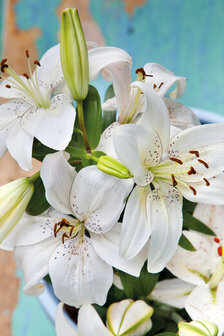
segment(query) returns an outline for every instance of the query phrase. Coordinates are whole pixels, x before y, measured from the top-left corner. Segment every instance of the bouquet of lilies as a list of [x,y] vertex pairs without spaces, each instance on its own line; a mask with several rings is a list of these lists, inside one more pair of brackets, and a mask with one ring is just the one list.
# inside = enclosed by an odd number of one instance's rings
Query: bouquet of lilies
[[[24,51],[29,71],[19,76],[4,58],[1,62],[0,96],[8,99],[0,108],[0,156],[7,151],[25,171],[32,170],[32,157],[42,162],[40,171],[29,177],[22,178],[0,187],[0,247],[14,252],[16,263],[23,273],[25,281],[24,293],[28,295],[40,295],[44,290],[46,281],[50,281],[59,300],[56,318],[56,335],[103,336],[140,335],[188,336],[193,335],[212,336],[221,335],[224,331],[224,258],[223,254],[224,234],[224,124],[201,125],[194,113],[187,107],[175,101],[185,92],[186,78],[177,76],[157,63],[148,63],[142,68],[137,69],[135,81],[131,79],[132,58],[124,50],[113,47],[98,47],[92,42],[86,43],[77,10],[68,8],[62,13],[60,43],[47,51],[39,61],[35,59],[33,72],[29,50]],[[100,74],[107,81],[111,82],[103,104],[96,88],[90,83]],[[72,327],[65,316],[64,304],[79,308],[77,331]]]

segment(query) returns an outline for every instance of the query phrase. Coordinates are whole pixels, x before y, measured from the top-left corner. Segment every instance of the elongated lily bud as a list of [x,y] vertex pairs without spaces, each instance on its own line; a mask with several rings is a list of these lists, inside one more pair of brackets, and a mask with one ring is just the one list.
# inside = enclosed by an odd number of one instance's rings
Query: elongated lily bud
[[33,194],[34,190],[34,186],[32,180],[28,178],[22,178],[17,180],[16,180],[0,187],[0,244],[6,238],[9,233],[15,226],[21,218]]
[[121,163],[117,160],[109,156],[105,155],[100,157],[97,164],[98,169],[99,169],[108,174],[124,179],[130,178],[133,176],[129,170]]
[[178,325],[179,332],[179,336],[217,336],[218,332],[218,328],[216,324],[212,322],[208,321],[202,321],[204,320],[200,321],[193,321],[189,323],[184,322],[180,322]]
[[88,55],[86,43],[79,16],[77,9],[68,8],[62,12],[61,22],[60,43],[60,49],[61,63],[64,76],[67,85],[73,98],[78,101],[80,101],[86,98],[88,92],[89,78],[89,72]]
[[120,302],[114,303],[108,308],[107,315],[107,326],[110,332],[114,335],[120,335],[139,336],[144,335],[151,329],[152,323],[150,319],[153,313],[153,308],[147,304],[143,301],[139,300],[135,302],[129,299]]

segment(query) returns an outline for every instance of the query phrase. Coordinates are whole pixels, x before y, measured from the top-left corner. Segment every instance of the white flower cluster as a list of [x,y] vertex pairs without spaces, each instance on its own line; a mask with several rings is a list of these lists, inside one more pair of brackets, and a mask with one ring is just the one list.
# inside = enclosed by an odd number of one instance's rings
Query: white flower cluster
[[[174,100],[183,95],[186,85],[186,79],[175,75],[158,64],[150,63],[136,70],[137,81],[131,82],[132,59],[123,49],[110,47],[89,47],[87,59],[83,62],[85,48],[80,53],[79,67],[88,64],[87,75],[87,84],[101,73],[105,80],[112,81],[114,96],[103,103],[102,107],[105,113],[117,109],[117,120],[106,128],[97,142],[95,131],[103,115],[93,114],[98,98],[84,92],[81,85],[83,75],[78,75],[73,61],[72,45],[62,40],[61,44],[49,49],[39,61],[35,60],[35,71],[31,72],[30,54],[26,51],[29,73],[19,76],[4,58],[1,63],[0,97],[11,99],[0,106],[0,156],[7,150],[24,170],[32,169],[32,156],[43,160],[40,172],[29,178],[20,179],[0,188],[0,236],[1,248],[14,251],[15,260],[25,277],[24,292],[28,295],[40,295],[44,289],[43,279],[49,274],[55,294],[63,303],[80,308],[77,333],[65,320],[62,309],[64,304],[59,305],[56,325],[57,335],[126,335],[139,336],[147,334],[153,325],[153,312],[168,307],[186,310],[191,319],[210,321],[179,324],[180,335],[217,335],[218,331],[212,322],[218,324],[220,336],[224,331],[224,224],[222,219],[224,209],[224,124],[201,125],[191,110]],[[161,273],[161,279],[149,293],[135,302],[129,298],[120,274],[124,274],[141,279],[141,271],[146,261],[146,273]],[[215,234],[215,238],[203,233],[199,227],[183,231],[183,199],[199,204],[194,211],[194,216]],[[106,303],[108,293],[112,285],[127,295],[120,303]],[[108,308],[105,326],[92,306],[93,302]],[[41,195],[45,206],[35,217],[30,209],[31,203],[37,206]],[[196,252],[177,245],[182,237],[197,250]],[[183,321],[182,315],[173,310],[171,316],[175,322]],[[66,30],[70,20],[79,20],[72,16],[64,24],[62,37],[66,40]],[[163,277],[165,267],[170,271],[169,276]],[[44,191],[43,196],[38,188],[41,183]],[[175,90],[168,93],[174,84]],[[169,93],[169,99],[163,96]]]

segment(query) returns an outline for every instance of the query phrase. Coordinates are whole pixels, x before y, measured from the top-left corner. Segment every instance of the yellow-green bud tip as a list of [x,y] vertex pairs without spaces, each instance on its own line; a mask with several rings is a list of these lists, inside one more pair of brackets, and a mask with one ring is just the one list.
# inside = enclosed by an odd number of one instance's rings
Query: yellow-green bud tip
[[85,39],[82,27],[77,9],[68,8],[62,12],[61,20],[60,43],[60,49],[61,63],[64,76],[67,85],[72,95],[73,99],[80,101],[85,99],[87,95],[88,91],[89,79],[89,74],[88,53]]
[[109,156],[101,156],[98,161],[97,166],[100,170],[110,175],[111,175],[115,176],[119,178],[126,179],[130,178],[133,176],[129,170],[128,168],[127,168],[121,163],[117,160]]

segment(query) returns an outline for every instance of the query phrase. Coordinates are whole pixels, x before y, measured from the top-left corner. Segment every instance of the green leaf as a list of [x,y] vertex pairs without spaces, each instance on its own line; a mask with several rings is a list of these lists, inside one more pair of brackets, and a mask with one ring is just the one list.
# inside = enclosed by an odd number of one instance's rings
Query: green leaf
[[83,100],[83,107],[84,121],[89,143],[91,149],[95,149],[97,146],[99,142],[102,130],[102,113],[100,97],[98,92],[96,88],[90,85],[89,84],[89,89],[88,94],[85,100]]
[[181,236],[178,244],[183,248],[189,251],[196,251],[195,247],[192,244],[182,232],[182,235]]
[[184,198],[183,199],[183,210],[187,211],[188,213],[193,214],[193,212],[197,204],[197,203],[192,202]]
[[145,265],[142,270],[139,277],[135,277],[120,271],[119,270],[119,275],[126,294],[128,298],[134,299],[134,300],[147,297],[152,291],[154,288],[157,282],[159,274],[158,273],[154,274],[148,272],[147,269],[146,265]]
[[87,155],[85,150],[86,149],[79,145],[79,143],[72,140],[66,148],[65,151],[70,154],[70,158],[69,161],[71,161],[79,159],[86,159]]
[[[112,110],[114,111],[103,111],[102,126],[102,130],[104,130],[111,124],[116,121],[116,110]],[[108,88],[105,95],[105,101],[109,99],[114,97],[115,96],[114,94],[113,85],[111,84]]]
[[155,335],[156,336],[177,336],[177,334],[173,332],[164,332],[160,333]]
[[35,138],[34,140],[32,152],[32,157],[40,161],[44,161],[43,160],[47,154],[51,154],[56,152],[56,150],[50,148],[44,145],[38,140]]
[[183,211],[183,224],[185,228],[200,232],[208,235],[212,235],[215,236],[215,233],[206,225],[197,219],[187,212],[185,211]]
[[35,181],[34,186],[34,192],[32,197],[26,209],[27,214],[34,216],[40,215],[50,207],[50,205],[47,201],[45,195],[45,189],[41,178],[40,177]]

